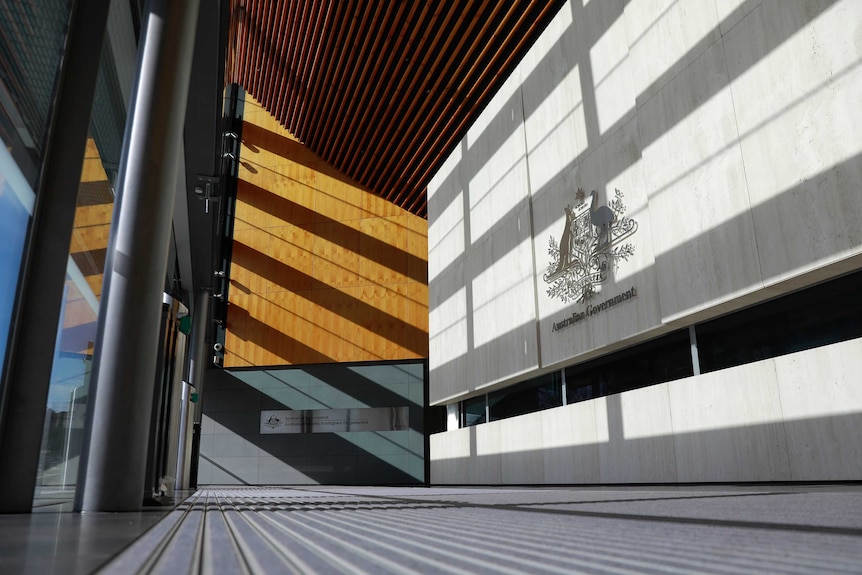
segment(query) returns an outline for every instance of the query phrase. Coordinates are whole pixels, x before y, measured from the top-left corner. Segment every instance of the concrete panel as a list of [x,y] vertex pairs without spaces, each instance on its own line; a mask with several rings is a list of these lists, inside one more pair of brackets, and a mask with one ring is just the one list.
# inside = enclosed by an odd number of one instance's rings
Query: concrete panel
[[664,384],[670,394],[679,482],[726,481],[790,481],[785,434],[781,420],[781,407],[773,360],[766,360]]
[[862,212],[862,195],[858,190],[862,177],[862,137],[858,128],[862,123],[862,51],[858,27],[847,24],[862,21],[862,3],[851,1],[839,2],[824,11],[833,2],[783,2],[767,0],[730,31],[724,41],[743,154],[752,203],[757,243],[765,282],[775,282],[862,251],[862,227],[857,216]]
[[827,481],[858,480],[862,475],[862,338],[776,358],[774,360],[782,409],[790,467],[791,479],[795,481]]
[[659,385],[601,398],[591,402],[595,408],[598,455],[601,483],[671,483],[677,480],[676,465],[672,432],[670,404],[666,385]]
[[722,35],[726,34],[739,22],[748,14],[760,5],[763,0],[717,0],[715,1],[720,25],[720,30]]
[[[596,26],[593,30],[601,30],[601,36],[588,47],[590,73],[595,104],[598,128],[603,140],[614,132],[617,127],[634,117],[636,110],[634,81],[625,19],[623,13],[624,2],[620,0],[613,0],[600,3],[599,10],[587,10],[587,14],[596,14],[600,20],[600,26]],[[589,21],[580,24],[590,26]]]
[[664,87],[667,82],[700,56],[705,50],[716,43],[720,36],[715,2],[689,2],[674,0],[633,0],[626,5],[625,16],[627,35],[630,42],[631,64],[638,105],[644,103]]
[[548,483],[574,483],[575,471],[576,471],[574,453],[572,446],[575,434],[573,416],[571,408],[576,406],[567,406],[554,409],[550,409],[539,412],[541,425],[542,449],[542,470],[544,481]]
[[470,319],[472,329],[471,348],[475,351],[467,358],[470,363],[470,380],[475,389],[485,384],[507,378],[538,365],[535,323],[536,319],[533,264],[530,237],[529,208],[524,208],[514,218],[495,230],[491,238],[476,249],[478,265],[470,267],[473,277],[468,289],[468,305],[472,304]]
[[521,62],[520,69],[522,83],[521,88],[525,112],[525,135],[527,143],[530,185],[531,194],[537,195],[571,169],[579,155],[587,147],[587,138],[581,87],[580,71],[576,60],[566,49],[563,37],[573,34],[571,10],[563,8],[557,15]]
[[460,189],[451,194],[453,198],[444,211],[433,219],[429,216],[428,263],[429,279],[434,279],[465,255],[465,249],[467,242],[464,215],[465,211],[463,193]]
[[667,322],[755,290],[762,285],[744,170],[738,144],[733,102],[730,93],[721,43],[710,48],[645,105],[639,112],[640,135],[645,147],[643,151],[643,172],[649,194],[649,204],[663,317]]
[[544,466],[542,424],[541,412],[512,417],[498,423],[503,455],[501,463],[502,484],[539,484],[545,481],[543,470]]
[[467,139],[468,151],[464,156],[461,174],[467,185],[466,189],[469,211],[465,216],[468,220],[470,246],[484,241],[492,228],[511,217],[512,213],[525,205],[529,194],[523,112],[520,90],[520,75],[516,72],[506,82],[470,130]]
[[429,394],[432,402],[443,400],[467,389],[468,383],[464,381],[467,367],[466,353],[469,348],[468,338],[469,328],[467,314],[467,292],[464,280],[463,264],[459,264],[450,272],[440,278],[432,279],[429,288],[430,302],[429,325]]
[[[537,279],[543,364],[547,366],[624,339],[660,325],[661,319],[652,240],[652,228],[645,184],[643,180],[637,118],[617,131],[583,161],[578,172],[568,176],[536,202],[534,213],[537,228],[545,226],[545,222],[555,216],[555,226],[535,238],[535,256],[540,273]],[[606,281],[598,285],[598,294],[589,302],[563,302],[560,297],[551,298],[549,294],[550,285],[541,278],[549,271],[550,260],[548,244],[552,236],[557,243],[565,226],[563,207],[576,204],[575,192],[579,187],[587,191],[595,189],[599,192],[599,205],[605,205],[616,199],[616,189],[622,194],[620,198],[625,207],[622,215],[635,220],[638,230],[611,248],[619,250],[624,245],[630,245],[634,252],[625,259],[620,258],[608,272]],[[554,330],[554,325],[575,314],[586,313],[588,303],[596,304],[627,291],[632,287],[636,287],[637,297],[621,306],[610,309],[560,330]]]
[[[502,484],[502,447],[501,428],[504,422],[492,422],[469,428],[471,433],[475,438],[475,458],[470,462],[468,483],[475,484]],[[471,448],[474,440],[471,436]]]
[[431,484],[468,484],[469,476],[468,469],[471,453],[471,433],[476,428],[464,428],[431,435],[429,440],[430,480]]
[[596,436],[595,407],[589,401],[548,410],[540,412],[542,424],[543,461],[544,481],[552,484],[579,483],[589,484],[599,482],[599,466]]

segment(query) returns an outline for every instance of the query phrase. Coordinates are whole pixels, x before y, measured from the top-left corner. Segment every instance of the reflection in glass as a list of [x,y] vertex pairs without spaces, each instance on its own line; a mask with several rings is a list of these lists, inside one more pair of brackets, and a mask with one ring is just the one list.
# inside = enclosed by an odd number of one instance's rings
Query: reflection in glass
[[0,100],[0,138],[8,148],[28,182],[34,187],[39,165],[44,152],[45,138],[52,107],[57,75],[59,71],[72,3],[67,0],[4,0],[0,12]]
[[700,365],[704,373],[856,338],[862,336],[862,272],[851,274],[696,326]]
[[0,142],[0,367],[4,363],[8,339],[27,230],[34,203],[34,195],[29,185],[8,151],[5,142]]
[[471,426],[485,423],[486,419],[486,397],[483,395],[478,397],[465,400],[461,403],[462,408],[463,426]]
[[687,330],[680,330],[634,347],[614,353],[586,363],[566,368],[567,402],[572,403],[623,392],[687,377],[693,375],[689,335]]
[[488,397],[490,420],[492,421],[538,411],[562,405],[562,391],[561,374],[557,371],[505,389],[490,393]]
[[[127,102],[123,94],[130,94],[130,86],[120,87],[120,79],[130,75],[118,73],[117,63],[133,61],[134,45],[112,46],[110,38],[133,37],[130,18],[110,18],[102,52],[90,122],[90,136],[87,141],[78,191],[60,322],[58,327],[37,481],[35,505],[70,500],[74,493],[79,461],[102,285],[114,200],[112,185],[116,177],[124,129]],[[129,12],[129,3],[113,1],[111,7],[112,15],[118,10]],[[125,25],[130,26],[128,31],[116,29]],[[132,55],[117,52],[131,49]]]

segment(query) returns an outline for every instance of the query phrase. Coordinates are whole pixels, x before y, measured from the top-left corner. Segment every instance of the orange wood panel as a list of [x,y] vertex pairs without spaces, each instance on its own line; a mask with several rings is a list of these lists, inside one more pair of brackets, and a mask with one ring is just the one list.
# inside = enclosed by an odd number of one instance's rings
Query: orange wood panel
[[288,133],[250,97],[246,103],[231,278],[231,292],[227,326],[225,367],[279,365],[424,358],[428,355],[427,221],[366,191],[324,163]]
[[272,292],[292,291],[292,292],[308,290],[314,287],[313,265],[315,260],[313,252],[314,238],[314,226],[291,225],[271,228],[271,246],[270,255],[280,268],[277,278],[271,277],[267,291]]

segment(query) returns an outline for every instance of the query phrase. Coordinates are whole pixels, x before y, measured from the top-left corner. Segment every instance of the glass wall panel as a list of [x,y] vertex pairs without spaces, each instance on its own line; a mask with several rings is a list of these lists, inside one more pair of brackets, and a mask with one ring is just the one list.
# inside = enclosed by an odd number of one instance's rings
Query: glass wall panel
[[22,0],[3,0],[0,9],[0,254],[0,373],[5,365],[13,309],[18,287],[27,233],[35,201],[34,192],[44,149],[44,141],[53,102],[54,89],[61,62],[71,4],[65,0],[26,1]]
[[590,362],[566,368],[567,403],[574,403],[691,376],[693,375],[689,336],[687,330],[681,330],[632,348],[611,354]]
[[44,149],[44,142],[53,102],[54,91],[61,61],[72,3],[67,0],[3,0],[0,10],[0,138],[9,150],[28,182],[34,188]]
[[704,373],[855,338],[862,337],[862,272],[851,274],[696,326],[700,366]]
[[0,367],[4,364],[13,310],[27,230],[32,212],[35,198],[32,189],[5,146],[0,146]]
[[471,426],[480,424],[486,422],[486,397],[484,395],[477,397],[462,401],[461,405],[463,421],[463,426]]
[[[135,61],[128,53],[118,58],[110,39],[124,32],[111,28],[125,23],[130,26],[131,18],[117,18],[114,10],[129,10],[128,3],[113,1],[111,7],[112,13],[101,56],[90,125],[90,136],[87,141],[76,203],[75,217],[68,261],[62,313],[57,335],[34,504],[38,506],[72,500],[76,483],[98,316],[114,199],[113,189],[122,143],[127,105],[124,95],[130,93],[130,86],[120,87],[120,78],[130,78],[128,71],[117,73],[117,62]],[[134,35],[130,27],[125,34]]]
[[561,378],[560,372],[554,372],[544,376],[501,390],[490,393],[488,397],[490,420],[493,421],[559,406],[563,405]]

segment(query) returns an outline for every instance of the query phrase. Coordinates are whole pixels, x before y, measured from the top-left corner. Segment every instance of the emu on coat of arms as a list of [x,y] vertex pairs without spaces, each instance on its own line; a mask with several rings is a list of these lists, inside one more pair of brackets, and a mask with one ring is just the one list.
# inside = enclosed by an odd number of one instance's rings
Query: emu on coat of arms
[[543,278],[550,286],[547,291],[549,297],[558,297],[565,303],[572,301],[581,302],[591,299],[596,292],[596,286],[606,280],[609,268],[616,268],[618,260],[626,260],[635,253],[632,243],[620,243],[637,231],[637,223],[632,219],[624,216],[625,208],[622,191],[615,189],[615,197],[608,206],[599,206],[597,192],[591,191],[591,201],[588,207],[585,201],[585,192],[579,188],[575,195],[577,205],[565,207],[566,221],[559,245],[552,235],[549,240],[550,265]]

